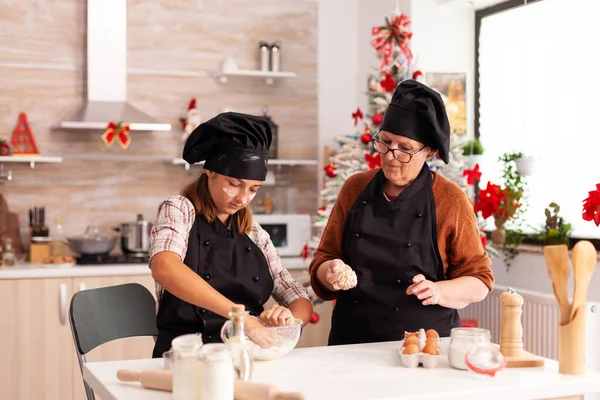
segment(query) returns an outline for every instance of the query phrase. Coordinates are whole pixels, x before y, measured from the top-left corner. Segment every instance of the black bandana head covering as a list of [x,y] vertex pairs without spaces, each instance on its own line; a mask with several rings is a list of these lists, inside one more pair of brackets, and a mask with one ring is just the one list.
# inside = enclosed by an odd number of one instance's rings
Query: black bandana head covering
[[190,164],[205,161],[205,169],[227,176],[239,179],[265,181],[267,172],[268,151],[272,140],[271,128],[266,118],[233,112],[226,112],[218,115],[200,125],[191,133],[184,146],[183,153],[183,159]]
[[404,80],[396,89],[384,117],[381,129],[397,135],[404,136],[420,142],[438,151],[440,158],[448,165],[449,159],[450,126],[445,106],[439,93],[424,84],[414,80]]

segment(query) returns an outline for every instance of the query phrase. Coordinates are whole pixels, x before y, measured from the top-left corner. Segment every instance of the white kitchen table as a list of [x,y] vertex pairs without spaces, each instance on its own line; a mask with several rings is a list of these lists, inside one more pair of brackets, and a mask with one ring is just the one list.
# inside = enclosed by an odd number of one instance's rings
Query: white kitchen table
[[[476,376],[472,373],[451,368],[444,356],[437,369],[409,369],[402,366],[399,355],[399,341],[356,345],[303,348],[296,349],[280,360],[256,362],[252,381],[274,384],[284,391],[299,391],[305,393],[307,400],[334,399],[352,400],[357,399],[478,399],[493,400],[544,399],[585,394],[600,393],[600,373],[589,372],[581,376],[559,375],[557,362],[547,359],[544,368],[503,369],[493,379]],[[83,373],[86,381],[103,400],[171,400],[171,393],[143,389],[139,383],[125,383],[117,381],[116,374],[119,369],[163,369],[162,359],[86,363]]]

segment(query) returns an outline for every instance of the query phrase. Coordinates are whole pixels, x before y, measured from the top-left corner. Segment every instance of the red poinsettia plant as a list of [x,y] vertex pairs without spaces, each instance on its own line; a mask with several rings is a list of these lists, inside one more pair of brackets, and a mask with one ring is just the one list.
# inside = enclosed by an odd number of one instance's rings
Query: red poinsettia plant
[[588,221],[592,221],[597,225],[595,226],[600,226],[600,184],[596,184],[596,190],[588,192],[588,196],[583,202],[583,211],[582,216],[584,220]]
[[507,221],[515,215],[520,206],[520,200],[522,195],[521,191],[517,191],[488,182],[486,188],[480,191],[478,200],[474,205],[474,209],[476,213],[481,212],[482,217],[485,219],[493,215],[497,225],[502,226]]

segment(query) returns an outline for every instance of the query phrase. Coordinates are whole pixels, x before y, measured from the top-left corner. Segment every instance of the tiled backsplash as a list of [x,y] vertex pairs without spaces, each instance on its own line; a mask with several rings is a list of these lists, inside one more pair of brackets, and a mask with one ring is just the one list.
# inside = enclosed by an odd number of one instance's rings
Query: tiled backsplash
[[[202,119],[206,120],[225,108],[248,113],[261,113],[265,106],[279,127],[279,158],[317,158],[317,82],[316,78],[317,0],[191,0],[172,2],[161,0],[128,0],[128,102],[161,121],[173,124],[172,132],[132,132],[132,143],[126,151],[116,144],[108,150],[100,138],[102,132],[58,131],[50,128],[82,106],[85,95],[85,0],[61,0],[40,3],[34,0],[25,0],[0,7],[0,121],[0,138],[10,138],[21,111],[26,112],[40,151],[45,155],[80,154],[106,155],[139,154],[180,157],[182,147],[179,117],[184,116],[190,98],[195,97]],[[198,176],[200,167],[188,171],[165,160],[115,161],[98,157],[92,160],[67,160],[59,164],[37,164],[33,171],[25,164],[5,164],[13,173],[13,181],[0,187],[0,191],[8,201],[10,210],[17,213],[25,220],[28,208],[37,205],[46,207],[47,221],[62,215],[67,234],[78,234],[90,223],[107,229],[122,222],[133,221],[139,212],[152,221],[161,199],[178,192],[184,183]],[[258,67],[258,44],[261,39],[282,44],[282,70],[297,72],[298,78],[282,80],[271,86],[258,79],[237,77],[222,85],[215,77],[222,61],[228,55],[234,55],[240,68],[253,69]],[[314,166],[294,167],[285,166],[272,168],[287,184],[297,187],[296,211],[313,213],[316,205],[318,172]],[[275,199],[285,199],[285,187],[266,188]]]

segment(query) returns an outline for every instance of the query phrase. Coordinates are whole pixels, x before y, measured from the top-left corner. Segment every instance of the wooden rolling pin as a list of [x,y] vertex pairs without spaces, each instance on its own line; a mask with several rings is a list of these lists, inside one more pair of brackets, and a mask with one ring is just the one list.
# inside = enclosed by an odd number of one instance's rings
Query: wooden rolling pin
[[[280,392],[276,386],[262,383],[234,380],[234,400],[302,400],[305,398],[304,394],[295,392]],[[143,388],[172,392],[172,371],[162,370],[146,370],[142,371],[124,370],[117,371],[117,377],[120,381],[127,382],[140,382]]]

